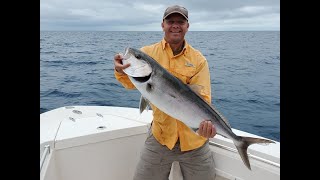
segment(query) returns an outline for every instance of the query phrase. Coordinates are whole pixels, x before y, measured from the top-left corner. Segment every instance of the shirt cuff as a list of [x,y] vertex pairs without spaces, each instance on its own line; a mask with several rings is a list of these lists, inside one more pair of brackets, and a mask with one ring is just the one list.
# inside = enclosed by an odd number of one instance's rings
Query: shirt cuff
[[115,69],[114,68],[114,73],[118,76],[126,76],[126,74],[125,73],[121,73],[119,72]]

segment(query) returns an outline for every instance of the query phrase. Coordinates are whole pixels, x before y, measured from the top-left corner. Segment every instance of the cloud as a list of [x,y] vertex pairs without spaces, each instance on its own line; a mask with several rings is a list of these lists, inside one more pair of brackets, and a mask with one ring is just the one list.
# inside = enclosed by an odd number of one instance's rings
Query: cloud
[[133,31],[137,30],[154,31],[161,31],[161,24],[163,13],[166,7],[173,4],[179,4],[185,6],[189,11],[190,30],[280,30],[280,0],[219,0],[212,1],[198,0],[178,1],[162,0],[164,1],[146,0],[133,0],[128,2],[127,0],[119,0],[115,1],[107,0],[42,0],[40,3],[40,26],[41,30],[100,30],[104,31],[113,30]]

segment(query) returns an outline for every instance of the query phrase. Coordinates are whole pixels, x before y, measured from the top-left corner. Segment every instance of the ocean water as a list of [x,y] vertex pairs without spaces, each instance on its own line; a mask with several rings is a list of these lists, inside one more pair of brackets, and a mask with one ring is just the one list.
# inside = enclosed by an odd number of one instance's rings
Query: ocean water
[[[211,75],[212,103],[229,121],[233,128],[245,131],[275,140],[280,142],[280,31],[233,32],[199,32],[189,31],[186,36],[186,40],[195,48],[200,50],[208,61]],[[164,32],[63,32],[41,31],[40,36],[40,113],[64,106],[80,105],[138,107],[139,105],[140,93],[136,90],[127,90],[115,80],[113,73],[113,58],[115,53],[122,52],[128,46],[137,48],[161,41]]]

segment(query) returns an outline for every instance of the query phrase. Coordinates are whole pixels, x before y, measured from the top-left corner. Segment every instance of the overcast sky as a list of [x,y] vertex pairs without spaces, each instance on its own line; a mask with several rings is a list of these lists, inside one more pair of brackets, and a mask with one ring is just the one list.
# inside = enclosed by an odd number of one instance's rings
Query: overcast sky
[[40,0],[40,30],[95,31],[162,31],[161,24],[163,14],[167,6],[175,4],[181,5],[187,8],[189,12],[189,22],[190,24],[189,31],[218,31],[265,30],[280,31],[280,0],[183,0],[179,1],[169,0]]

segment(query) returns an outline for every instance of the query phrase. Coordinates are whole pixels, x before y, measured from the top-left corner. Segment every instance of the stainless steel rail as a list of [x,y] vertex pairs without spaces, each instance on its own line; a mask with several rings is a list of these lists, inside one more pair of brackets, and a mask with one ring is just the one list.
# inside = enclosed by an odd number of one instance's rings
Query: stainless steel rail
[[40,172],[41,172],[43,165],[47,155],[50,153],[50,146],[49,145],[45,145],[44,147],[44,151],[41,157],[40,162]]

